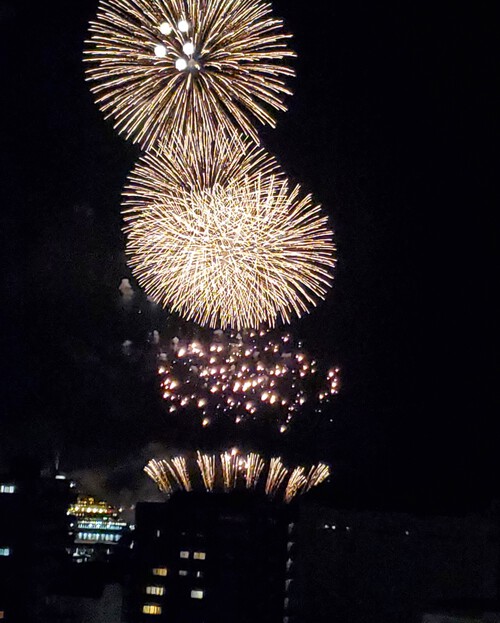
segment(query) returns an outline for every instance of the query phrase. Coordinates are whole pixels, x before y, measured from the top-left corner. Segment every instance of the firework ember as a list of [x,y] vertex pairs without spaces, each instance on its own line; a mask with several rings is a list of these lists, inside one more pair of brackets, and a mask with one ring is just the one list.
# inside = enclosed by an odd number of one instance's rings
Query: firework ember
[[181,340],[175,337],[158,356],[159,365],[158,369],[164,400],[170,413],[193,414],[203,427],[209,426],[215,419],[226,417],[241,425],[256,420],[267,419],[273,422],[278,430],[283,433],[287,431],[294,417],[307,407],[319,411],[329,399],[339,391],[339,368],[332,368],[326,374],[299,346],[294,344],[290,334],[275,334],[266,330],[253,331],[238,333],[210,332],[209,339],[195,340]]

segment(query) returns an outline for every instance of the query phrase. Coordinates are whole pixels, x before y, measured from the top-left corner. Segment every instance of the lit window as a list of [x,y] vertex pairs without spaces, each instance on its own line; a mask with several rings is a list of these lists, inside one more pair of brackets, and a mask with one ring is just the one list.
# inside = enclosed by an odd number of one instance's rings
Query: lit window
[[204,552],[194,552],[193,558],[196,560],[205,560],[206,556],[206,553]]
[[3,484],[1,485],[0,486],[0,493],[3,493],[10,494],[14,493],[16,489],[15,485],[7,485]]
[[195,590],[191,590],[191,598],[196,599],[203,599],[204,597],[204,592],[203,590],[193,589]]
[[5,617],[5,611],[0,611],[0,619],[4,619]]
[[0,556],[4,556],[5,557],[10,556],[11,552],[11,549],[7,547],[2,547],[4,548],[0,548]]
[[189,557],[189,551],[187,551],[183,550],[185,551],[180,551],[180,558],[184,559],[188,559]]
[[196,573],[196,577],[198,578],[202,578],[204,574],[203,573],[202,571],[197,571]]
[[167,568],[163,568],[154,568],[152,571],[153,575],[158,576],[167,576]]
[[165,590],[163,586],[147,586],[146,588],[146,592],[147,594],[156,595],[164,595]]
[[143,607],[142,611],[144,614],[157,615],[161,614],[162,612],[162,607],[156,604],[145,604]]
[[186,576],[188,575],[188,571],[186,570],[179,570],[179,575],[182,576]]

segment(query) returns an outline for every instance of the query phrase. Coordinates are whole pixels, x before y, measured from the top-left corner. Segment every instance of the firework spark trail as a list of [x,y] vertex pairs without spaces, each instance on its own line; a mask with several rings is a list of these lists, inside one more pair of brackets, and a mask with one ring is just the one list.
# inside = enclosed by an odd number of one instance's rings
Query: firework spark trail
[[307,482],[307,481],[304,475],[304,467],[296,467],[292,472],[287,484],[285,491],[284,500],[286,503],[290,503],[294,497],[298,495],[301,491]]
[[170,495],[173,491],[172,486],[169,480],[168,475],[163,462],[153,459],[145,466],[144,470],[156,483],[158,487],[162,492]]
[[[302,196],[300,186],[291,187],[279,171],[267,174],[255,167],[255,160],[260,158],[265,168],[272,170],[275,164],[257,149],[235,150],[236,143],[221,135],[218,139],[219,150],[212,151],[213,169],[218,170],[227,159],[239,161],[246,174],[228,178],[220,173],[221,182],[202,188],[198,177],[191,183],[191,165],[186,157],[178,160],[179,176],[186,181],[180,184],[171,173],[170,161],[160,154],[146,154],[133,171],[124,194],[124,213],[127,250],[133,272],[150,297],[189,320],[215,328],[257,328],[264,322],[273,328],[279,320],[289,324],[294,316],[300,317],[324,298],[332,283],[332,273],[335,265],[333,235],[319,206],[313,204],[311,195]],[[205,166],[201,156],[212,148],[195,146],[191,152],[198,168]]]
[[270,497],[274,497],[280,487],[288,472],[288,471],[283,465],[280,457],[275,457],[270,460],[270,465],[265,487],[265,493]]
[[215,136],[221,129],[232,134],[240,130],[258,142],[255,123],[275,125],[274,112],[287,110],[282,100],[290,93],[285,81],[295,73],[285,62],[296,54],[286,46],[290,35],[284,34],[282,21],[271,16],[271,5],[259,0],[179,0],[100,0],[96,21],[91,24],[85,55],[88,64],[87,76],[98,105],[107,117],[113,119],[116,130],[147,148],[160,144],[168,144],[173,133]]
[[207,492],[211,492],[214,490],[216,473],[215,472],[215,463],[216,459],[214,455],[201,454],[199,450],[197,453],[197,463]]
[[306,492],[316,486],[320,485],[324,481],[330,476],[330,470],[329,466],[323,463],[319,463],[318,465],[311,467],[307,476],[307,483],[305,487]]
[[247,455],[245,467],[246,467],[245,476],[246,488],[249,489],[253,488],[255,489],[259,481],[261,473],[264,468],[265,464],[264,460],[256,453],[251,453]]
[[180,488],[183,488],[184,490],[189,492],[192,491],[192,485],[191,485],[189,473],[187,469],[186,459],[182,456],[178,456],[173,458],[169,463],[167,460],[166,464],[170,472]]
[[239,459],[236,453],[226,452],[220,455],[223,477],[224,491],[228,492],[235,489],[237,484],[238,470],[239,464],[238,466]]

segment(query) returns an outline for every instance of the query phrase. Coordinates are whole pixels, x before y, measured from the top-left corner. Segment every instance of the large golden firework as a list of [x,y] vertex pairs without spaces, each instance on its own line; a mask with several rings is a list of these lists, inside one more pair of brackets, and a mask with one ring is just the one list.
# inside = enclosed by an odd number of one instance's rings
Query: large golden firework
[[97,16],[90,28],[91,35],[84,57],[89,63],[87,75],[97,102],[107,117],[113,118],[117,130],[147,148],[157,143],[164,144],[175,131],[184,134],[208,132],[214,135],[221,128],[233,132],[238,129],[258,140],[254,125],[256,121],[275,126],[273,112],[287,110],[282,100],[290,92],[284,81],[295,73],[285,62],[295,54],[286,46],[290,35],[284,33],[282,21],[273,17],[270,4],[257,0],[100,0]]
[[[273,327],[279,319],[288,324],[294,315],[299,317],[324,297],[331,283],[334,264],[332,234],[319,206],[313,204],[311,195],[302,195],[300,186],[291,187],[273,159],[247,142],[219,137],[213,146],[208,140],[197,145],[193,139],[185,141],[171,152],[145,154],[133,172],[124,194],[125,221],[130,263],[138,280],[151,298],[188,319],[213,328],[257,328],[264,322]],[[178,149],[185,157],[175,157]]]

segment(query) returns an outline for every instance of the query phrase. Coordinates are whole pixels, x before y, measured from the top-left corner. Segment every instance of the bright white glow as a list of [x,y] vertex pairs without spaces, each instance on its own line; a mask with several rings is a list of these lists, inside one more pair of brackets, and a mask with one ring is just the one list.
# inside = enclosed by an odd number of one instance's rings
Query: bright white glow
[[194,42],[186,42],[183,46],[183,53],[189,56],[195,53],[195,45],[192,43]]
[[154,50],[155,56],[160,57],[158,58],[163,58],[165,57],[167,53],[167,49],[164,45],[160,44],[159,44],[155,46]]
[[202,590],[191,590],[191,598],[196,599],[203,599],[204,595],[204,591]]
[[162,34],[167,36],[171,34],[172,30],[172,29],[171,25],[167,22],[163,22],[162,24],[161,22],[159,29]]
[[177,25],[180,32],[186,33],[189,31],[190,27],[190,25],[188,21],[184,19],[183,19],[179,21]]
[[178,71],[184,71],[187,67],[188,64],[187,63],[186,59],[182,58],[178,58],[175,63],[175,66]]

